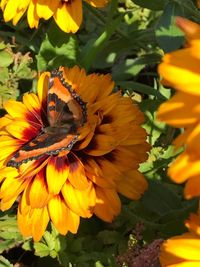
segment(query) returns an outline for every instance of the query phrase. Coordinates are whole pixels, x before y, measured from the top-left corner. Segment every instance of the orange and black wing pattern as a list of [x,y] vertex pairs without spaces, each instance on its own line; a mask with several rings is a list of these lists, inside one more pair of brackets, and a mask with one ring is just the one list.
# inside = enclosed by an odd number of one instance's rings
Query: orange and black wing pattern
[[47,113],[48,125],[44,125],[44,126],[40,133],[33,139],[21,147],[21,149],[17,151],[9,161],[8,160],[7,166],[19,167],[23,163],[27,162],[31,160],[37,159],[47,155],[54,155],[58,154],[61,150],[71,150],[74,144],[78,140],[78,136],[77,129],[81,126],[86,122],[87,118],[87,113],[86,104],[81,98],[73,89],[63,78],[62,71],[56,70],[51,72],[51,76],[49,80],[49,86],[47,100]]

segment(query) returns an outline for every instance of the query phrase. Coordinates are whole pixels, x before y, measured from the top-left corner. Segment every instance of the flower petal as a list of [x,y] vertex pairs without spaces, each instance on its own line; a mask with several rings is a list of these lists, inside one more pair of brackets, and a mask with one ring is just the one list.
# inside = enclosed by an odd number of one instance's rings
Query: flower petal
[[68,179],[69,173],[69,164],[68,160],[66,156],[51,156],[49,159],[48,164],[46,170],[46,176],[48,188],[49,192],[53,194],[58,194],[60,191],[63,185],[66,181]]
[[96,205],[94,211],[94,212],[98,217],[107,222],[112,222],[115,217],[120,213],[121,207],[121,203],[119,198],[115,190],[108,189],[104,189],[99,187],[96,187]]
[[75,213],[82,217],[87,218],[91,217],[93,213],[93,211],[96,201],[96,196],[94,187],[92,183],[90,183],[90,184],[86,190],[79,190],[75,188],[69,183],[65,183],[62,189],[62,194],[68,207]]
[[118,180],[116,183],[118,192],[133,200],[135,200],[139,199],[144,192],[146,189],[147,191],[148,184],[146,180],[142,174],[137,171],[128,171],[130,172],[126,172],[118,178],[116,179]]
[[80,0],[72,0],[74,1],[70,1],[67,3],[60,3],[60,4],[55,13],[54,18],[59,27],[65,32],[70,33],[68,32],[76,33],[79,28],[82,21],[82,1]]
[[46,0],[37,0],[36,7],[36,12],[38,16],[38,17],[43,18],[46,20],[47,20],[52,16],[53,16],[54,13],[58,7],[59,3],[59,1],[57,0],[52,1],[48,1],[48,4]]
[[96,7],[100,7],[98,8],[106,6],[108,2],[108,0],[86,0],[86,2],[88,2],[91,6]]
[[42,208],[47,205],[48,201],[49,201],[50,195],[47,189],[46,178],[45,180],[44,170],[42,170],[35,176],[27,191],[29,202],[31,208]]
[[78,189],[81,190],[87,189],[89,185],[87,178],[85,174],[84,166],[83,165],[77,157],[73,154],[69,154],[68,158],[70,167],[68,179],[73,186]]

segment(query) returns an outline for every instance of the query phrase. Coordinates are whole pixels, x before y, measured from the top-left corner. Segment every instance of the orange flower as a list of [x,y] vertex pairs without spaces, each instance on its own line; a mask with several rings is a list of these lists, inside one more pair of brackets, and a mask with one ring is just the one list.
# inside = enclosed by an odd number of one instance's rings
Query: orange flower
[[190,231],[186,233],[179,236],[176,236],[169,239],[165,241],[161,247],[160,261],[162,267],[196,267],[200,266],[200,257],[199,253],[200,249],[200,218],[198,213],[198,215],[194,214],[192,214],[189,220],[187,220],[185,224],[186,226],[189,230]]
[[[3,11],[4,17],[5,22],[12,20],[15,26],[26,11],[27,11],[27,17],[30,28],[37,28],[41,18],[47,20],[53,17],[58,26],[65,32],[70,32],[75,33],[79,28],[81,24],[82,20],[82,0],[48,0],[0,0],[0,6]],[[103,7],[107,4],[107,0],[85,0],[94,7]]]
[[199,166],[200,162],[200,145],[199,141],[200,137],[200,60],[199,50],[200,52],[200,26],[197,24],[182,18],[177,18],[177,25],[185,32],[187,41],[187,47],[185,48],[165,55],[162,62],[159,67],[159,72],[163,79],[163,83],[172,86],[177,90],[174,96],[168,101],[161,105],[158,111],[158,118],[175,127],[185,128],[185,130],[182,134],[178,136],[174,143],[176,147],[185,146],[185,151],[178,156],[178,157],[169,168],[169,175],[175,182],[180,183],[186,182],[185,190],[184,192],[187,199],[200,195],[200,170]]
[[[56,118],[60,105],[58,101],[55,107],[50,94],[56,94],[59,85],[52,86],[53,77],[49,82],[50,73],[42,73],[38,83],[38,96],[32,93],[24,95],[23,102],[9,101],[4,105],[8,114],[0,119],[0,147],[1,151],[0,160],[0,177],[1,185],[0,194],[2,211],[10,208],[19,195],[18,218],[19,228],[24,236],[32,236],[36,241],[41,238],[50,220],[61,234],[65,234],[69,231],[73,233],[77,233],[80,217],[89,218],[94,214],[106,222],[110,222],[119,214],[121,206],[118,192],[134,200],[139,199],[141,195],[147,188],[147,183],[142,174],[137,171],[139,164],[146,160],[149,146],[146,142],[146,132],[140,126],[144,120],[143,115],[128,97],[122,97],[120,92],[112,93],[114,84],[109,75],[102,75],[94,74],[86,75],[85,71],[75,66],[71,69],[60,67],[59,71],[60,79],[72,89],[70,95],[65,87],[61,99],[74,98],[67,108],[69,114],[72,106],[77,112],[77,117],[82,115],[77,109],[85,102],[87,111],[87,119],[78,129],[72,130],[73,134],[64,134],[69,123],[74,124],[77,118],[67,120],[63,114],[66,126],[60,125],[60,133],[54,135],[54,129],[48,127],[46,110],[48,93],[48,111],[58,122],[60,114]],[[64,140],[70,139],[70,146],[60,148],[53,153],[45,152],[45,146],[58,146]],[[78,138],[72,138],[75,133]],[[47,138],[49,132],[51,138]]]

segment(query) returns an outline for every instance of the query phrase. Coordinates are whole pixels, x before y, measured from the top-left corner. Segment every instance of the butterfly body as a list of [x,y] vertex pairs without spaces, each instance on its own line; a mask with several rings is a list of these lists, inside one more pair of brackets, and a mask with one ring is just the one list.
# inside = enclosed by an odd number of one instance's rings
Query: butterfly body
[[14,154],[12,158],[8,161],[7,166],[18,167],[23,163],[36,159],[40,158],[46,155],[55,155],[64,150],[71,150],[71,149],[78,139],[78,128],[86,122],[87,118],[87,113],[86,104],[81,98],[74,90],[70,84],[66,82],[63,76],[62,71],[56,70],[51,72],[51,76],[49,80],[49,86],[47,100],[47,111],[48,125],[44,126],[36,137],[21,147],[21,149]]

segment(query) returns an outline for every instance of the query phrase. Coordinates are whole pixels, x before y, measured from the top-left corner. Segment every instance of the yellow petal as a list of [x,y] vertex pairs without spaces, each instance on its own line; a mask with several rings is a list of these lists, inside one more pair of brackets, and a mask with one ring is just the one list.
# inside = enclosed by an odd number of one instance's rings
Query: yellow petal
[[54,13],[58,7],[59,3],[59,1],[57,0],[52,1],[48,1],[48,4],[46,0],[37,0],[36,7],[36,11],[39,18],[45,18],[43,19],[48,20]]
[[50,216],[51,219],[54,225],[59,232],[59,233],[65,235],[68,231],[69,229],[68,225],[69,209],[59,195],[52,197],[48,204],[48,208]]
[[6,115],[1,118],[0,119],[0,129],[1,129],[7,125],[12,122],[12,120],[11,116],[9,116],[8,114]]
[[82,0],[72,0],[74,1],[70,1],[67,3],[60,3],[59,7],[58,7],[56,12],[54,16],[54,18],[59,27],[65,32],[69,33],[70,32],[75,33],[79,28],[82,21]]
[[3,179],[7,177],[11,177],[9,178],[11,179],[18,176],[18,172],[16,168],[10,167],[3,167],[1,168],[0,169],[0,181],[1,183]]
[[34,138],[38,133],[38,129],[36,128],[32,125],[26,121],[24,120],[15,120],[17,121],[13,121],[13,122],[6,126],[6,130],[13,136],[16,138],[27,142],[28,141]]
[[50,73],[49,72],[45,72],[41,74],[39,78],[37,86],[38,90],[38,95],[40,102],[40,103],[44,103],[47,99],[47,95],[49,84]]
[[80,190],[76,189],[69,183],[65,183],[62,189],[62,194],[68,207],[75,213],[82,217],[87,218],[91,217],[93,213],[93,211],[96,201],[96,196],[94,187],[92,183],[90,183],[90,184],[86,190]]
[[37,122],[42,125],[41,114],[41,103],[38,98],[38,96],[32,93],[28,93],[23,96],[23,102],[29,111],[30,112],[31,112],[36,119],[36,123]]
[[63,185],[66,181],[68,179],[69,171],[69,164],[68,160],[66,156],[61,157],[59,156],[51,156],[49,159],[48,164],[46,170],[46,176],[48,188],[49,192],[53,194],[58,194],[60,191]]
[[185,234],[171,238],[164,242],[163,246],[161,251],[165,251],[168,253],[170,253],[175,256],[184,260],[199,261],[200,263],[200,256],[199,252],[200,246],[200,240],[197,236],[190,233],[185,233]]
[[31,184],[29,185],[28,194],[29,201],[31,208],[42,208],[47,205],[48,201],[50,197],[47,187],[46,181],[44,175],[44,171],[40,171],[34,178]]
[[15,197],[16,199],[18,196],[24,189],[27,185],[28,183],[28,179],[24,181],[24,180],[17,178],[7,177],[2,184],[0,190],[0,198],[3,198],[4,200],[4,202],[11,201],[9,200]]
[[36,12],[36,10],[35,1],[33,0],[31,0],[28,8],[27,15],[28,23],[30,27],[31,28],[35,28],[33,27],[37,28],[39,23],[39,18]]
[[19,0],[14,1],[14,2],[10,0],[6,5],[4,11],[4,18],[5,22],[7,22],[13,18],[17,13],[17,9],[19,5],[20,0],[19,2]]
[[[163,59],[163,63],[160,64],[158,70],[161,76],[165,78],[170,85],[183,92],[191,94],[198,96],[200,96],[199,90],[198,90],[200,82],[199,67],[199,59],[198,59],[192,54],[192,50],[190,48],[186,48],[184,49],[178,50],[169,54],[166,54]],[[181,79],[177,79],[177,77],[181,77]]]
[[28,114],[28,110],[27,109],[23,103],[12,100],[8,100],[8,101],[4,103],[4,107],[9,114],[13,117],[16,118],[20,118],[25,119],[27,114]]

